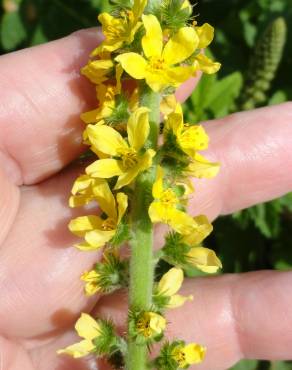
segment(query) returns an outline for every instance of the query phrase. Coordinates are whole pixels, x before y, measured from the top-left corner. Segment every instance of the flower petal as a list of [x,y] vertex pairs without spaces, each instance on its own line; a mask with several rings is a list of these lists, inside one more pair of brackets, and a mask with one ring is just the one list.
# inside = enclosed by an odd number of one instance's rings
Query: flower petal
[[128,197],[126,194],[122,193],[118,193],[116,197],[118,205],[118,224],[119,224],[125,213],[128,207]]
[[193,222],[192,226],[188,231],[187,233],[184,233],[184,241],[185,243],[193,246],[199,244],[212,232],[213,228],[212,224],[209,221],[207,217],[203,215],[200,215],[193,218]]
[[95,347],[91,340],[84,340],[80,342],[69,346],[56,352],[59,354],[66,354],[71,356],[76,359],[84,357],[91,353],[95,348]]
[[178,268],[173,268],[168,271],[168,272],[164,274],[158,284],[158,288],[159,292],[160,293],[166,296],[172,296],[179,291],[183,282],[184,278],[184,274],[182,269]]
[[102,220],[98,216],[90,215],[88,216],[84,216],[76,218],[70,221],[69,226],[68,226],[70,231],[75,235],[79,236],[80,237],[84,237],[86,233],[97,228],[100,228],[102,224]]
[[132,77],[136,79],[144,79],[145,77],[146,72],[147,62],[142,56],[136,53],[130,52],[132,53],[126,53],[119,55],[116,59],[122,66],[125,71]]
[[128,137],[129,143],[131,147],[138,151],[143,147],[149,135],[150,128],[149,119],[149,109],[145,107],[140,107],[132,113],[129,119],[127,127]]
[[104,179],[99,179],[101,183],[97,186],[93,186],[93,193],[100,207],[107,215],[109,217],[113,219],[117,219],[117,214],[115,198],[114,197],[107,182],[108,181],[102,180]]
[[188,365],[198,364],[202,362],[204,360],[206,352],[206,348],[194,343],[193,343],[184,347],[184,354],[185,360]]
[[86,232],[85,238],[86,242],[93,248],[89,250],[98,249],[102,247],[113,238],[117,230],[113,230],[107,231],[95,229],[87,233]]
[[138,20],[141,16],[142,15],[145,8],[147,4],[147,0],[134,0],[133,9],[132,9],[134,16],[134,18]]
[[189,165],[185,173],[193,177],[200,178],[204,178],[209,179],[215,177],[218,173],[220,169],[220,163],[216,162],[211,162],[198,153],[196,153],[193,159],[194,159]]
[[153,185],[152,192],[153,198],[158,199],[160,199],[162,195],[164,189],[163,188],[163,178],[164,172],[162,167],[161,166],[157,166],[156,179]]
[[170,84],[175,87],[178,86],[189,79],[193,74],[195,70],[195,68],[191,66],[178,66],[180,67],[175,67],[169,68],[166,70],[167,78]]
[[86,168],[86,173],[94,177],[101,178],[109,178],[123,174],[122,162],[114,159],[101,159],[96,161]]
[[163,35],[162,31],[161,26],[156,16],[150,14],[148,15],[143,15],[142,18],[144,26],[146,31],[146,35],[142,39],[142,44],[143,50],[147,58],[151,58],[155,57],[157,58],[161,58],[162,51],[163,45]]
[[118,155],[118,149],[123,148],[128,148],[127,144],[121,135],[117,131],[112,128],[108,126],[102,125],[87,125],[86,132],[88,136],[88,139],[93,146],[99,151],[114,156]]
[[199,37],[199,43],[198,47],[199,49],[203,49],[209,46],[213,40],[214,38],[214,29],[210,24],[206,23],[199,27],[195,27],[195,29]]
[[183,306],[187,301],[191,301],[193,300],[193,296],[192,295],[186,296],[179,295],[175,294],[176,295],[171,296],[169,301],[167,305],[167,307],[173,309],[173,308],[177,308]]
[[213,74],[217,72],[218,72],[221,67],[221,64],[217,62],[214,62],[209,58],[203,54],[200,54],[196,57],[194,65],[195,69],[196,70],[200,70],[205,73],[208,74]]
[[85,313],[82,313],[81,316],[76,323],[75,328],[79,336],[88,340],[92,340],[96,338],[100,335],[100,327],[96,320],[89,315]]
[[150,149],[148,149],[139,159],[139,160],[135,167],[132,168],[124,172],[124,173],[120,175],[118,179],[114,189],[116,190],[120,189],[120,188],[130,184],[139,174],[140,173],[146,170],[151,167],[152,163],[152,160],[155,155],[156,154],[154,150]]
[[170,38],[170,39],[165,46],[162,56],[165,61],[168,65],[172,65],[180,63],[184,61],[190,57],[195,51],[198,47],[199,43],[199,38],[196,31],[193,27],[182,27],[174,36]]
[[187,257],[190,264],[196,267],[200,270],[207,273],[216,273],[221,267],[222,269],[222,264],[220,260],[214,251],[210,249],[202,247],[194,247],[187,253]]
[[168,223],[174,230],[183,235],[190,234],[194,227],[195,222],[194,222],[193,218],[186,213],[181,211],[174,208],[168,212],[168,216],[169,218]]

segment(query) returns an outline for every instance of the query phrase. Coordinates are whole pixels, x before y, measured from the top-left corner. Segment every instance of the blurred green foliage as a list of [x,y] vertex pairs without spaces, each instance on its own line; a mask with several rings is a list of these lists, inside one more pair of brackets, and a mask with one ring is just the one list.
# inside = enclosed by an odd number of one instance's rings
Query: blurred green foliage
[[[292,23],[292,0],[197,0],[194,9],[194,14],[199,23],[208,22],[216,27],[216,39],[209,53],[222,63],[222,70],[216,75],[203,77],[198,87],[184,107],[188,122],[196,123],[205,120],[222,117],[239,110],[245,110],[260,106],[277,104],[292,99],[292,35],[289,27]],[[215,222],[215,231],[206,244],[217,250],[223,261],[224,271],[229,273],[268,269],[289,270],[292,266],[292,194],[265,204],[261,204],[227,217],[222,217]],[[46,42],[66,35],[81,28],[90,27],[97,25],[97,13],[108,9],[108,2],[100,0],[2,0],[0,30],[0,49],[2,53]],[[288,362],[241,361],[233,370],[292,370],[292,363]],[[190,271],[189,275],[198,276],[198,271]]]

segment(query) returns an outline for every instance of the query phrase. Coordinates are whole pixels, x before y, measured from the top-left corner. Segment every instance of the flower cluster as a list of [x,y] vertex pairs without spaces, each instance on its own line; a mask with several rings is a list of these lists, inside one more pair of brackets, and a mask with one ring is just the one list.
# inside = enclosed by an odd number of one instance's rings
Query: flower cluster
[[[104,13],[98,16],[105,39],[91,54],[87,64],[80,72],[96,85],[97,108],[80,115],[85,125],[83,140],[96,158],[75,181],[69,203],[70,207],[84,207],[90,204],[91,214],[73,219],[69,225],[69,230],[81,240],[74,246],[80,250],[89,252],[104,249],[103,260],[81,275],[86,295],[109,294],[118,289],[130,287],[128,334],[124,337],[117,335],[112,322],[96,319],[83,313],[76,324],[76,331],[83,340],[59,351],[77,358],[91,354],[106,356],[117,367],[116,359],[125,361],[128,370],[147,367],[157,369],[184,369],[203,360],[206,351],[204,347],[194,343],[188,344],[181,340],[165,342],[158,357],[151,362],[140,349],[150,347],[151,343],[162,340],[167,323],[164,315],[166,309],[179,307],[194,297],[177,294],[183,283],[185,269],[195,268],[208,273],[215,273],[223,266],[214,252],[201,244],[213,229],[206,216],[188,214],[188,202],[195,190],[191,178],[212,178],[219,172],[219,164],[211,162],[201,154],[210,145],[208,136],[202,125],[185,123],[181,106],[176,100],[174,94],[176,88],[200,71],[207,73],[216,73],[221,65],[209,59],[202,51],[213,41],[214,29],[208,23],[200,26],[191,18],[192,8],[188,1],[179,0],[158,2],[153,0],[116,1],[112,14]],[[157,261],[152,250],[152,224],[162,223],[168,226],[165,243],[158,257],[174,266],[154,283],[154,265]],[[130,261],[120,256],[119,249],[128,241],[132,251]],[[161,112],[164,118],[162,139],[158,140]]]

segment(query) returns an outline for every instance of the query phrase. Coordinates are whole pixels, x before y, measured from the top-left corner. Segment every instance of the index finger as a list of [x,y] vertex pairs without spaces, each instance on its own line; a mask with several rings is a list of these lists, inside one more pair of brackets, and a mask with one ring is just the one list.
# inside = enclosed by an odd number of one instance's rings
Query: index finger
[[[0,58],[0,91],[2,92],[0,102],[0,165],[6,171],[16,184],[30,184],[38,182],[57,172],[79,155],[85,149],[82,145],[82,131],[84,127],[79,117],[81,113],[87,110],[96,108],[95,87],[79,74],[80,68],[86,64],[90,52],[101,40],[101,34],[95,29],[80,31],[62,39],[40,46],[5,55]],[[185,99],[194,87],[194,78],[181,88],[178,95],[181,100]]]

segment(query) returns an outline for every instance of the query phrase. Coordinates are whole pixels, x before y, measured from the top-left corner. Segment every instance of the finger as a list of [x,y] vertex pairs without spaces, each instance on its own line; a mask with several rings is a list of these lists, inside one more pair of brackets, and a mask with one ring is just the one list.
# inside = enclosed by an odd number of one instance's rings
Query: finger
[[[207,355],[205,361],[195,368],[203,370],[224,370],[229,368],[242,358],[251,359],[280,360],[287,360],[292,359],[291,347],[292,333],[289,329],[292,324],[292,311],[290,307],[290,296],[292,292],[292,273],[286,273],[266,271],[236,275],[225,275],[220,277],[202,278],[187,281],[182,291],[184,295],[193,294],[194,300],[185,304],[183,308],[169,311],[167,315],[168,325],[166,336],[169,340],[180,338],[188,342],[199,343],[207,347]],[[97,317],[113,317],[119,325],[125,323],[126,301],[119,295],[105,297],[99,301],[97,309]]]
[[[8,336],[31,337],[53,331],[58,327],[62,327],[61,320],[54,319],[60,311],[71,313],[64,322],[73,321],[80,310],[90,303],[84,298],[79,277],[84,270],[89,269],[98,257],[95,253],[80,253],[71,247],[76,240],[67,232],[67,222],[75,215],[68,209],[67,202],[69,190],[76,175],[76,170],[69,170],[63,175],[58,175],[53,179],[37,186],[23,189],[22,202],[13,230],[7,238],[0,252],[0,260],[5,262],[0,267],[0,287],[4,298],[0,303],[0,311],[6,319],[0,322],[2,332]],[[291,189],[291,173],[282,168],[283,159],[288,167],[291,160],[290,125],[288,119],[291,114],[291,105],[286,105],[228,117],[225,122],[208,123],[207,127],[212,139],[211,144],[215,149],[210,155],[221,159],[223,169],[218,179],[197,182],[191,208],[193,214],[205,213],[214,218],[221,212],[229,212],[282,194]],[[266,132],[273,132],[273,151],[267,154],[266,146],[271,142]],[[163,235],[159,233],[156,237],[156,244],[163,242]],[[268,118],[277,116],[277,131],[274,130],[274,121]],[[31,323],[30,312],[34,313],[35,321]],[[239,137],[247,137],[251,140],[239,140]],[[257,155],[252,155],[255,146]],[[254,140],[255,133],[259,134]],[[246,190],[239,190],[244,186]],[[26,306],[23,310],[23,301]],[[80,214],[79,209],[75,214]]]
[[[81,214],[80,210],[74,212],[68,206],[68,196],[73,180],[77,175],[76,170],[68,171],[61,176],[57,176],[41,186],[22,188],[20,208],[15,221],[14,227],[9,234],[0,250],[0,285],[1,289],[0,312],[0,333],[9,337],[27,337],[42,342],[54,337],[59,331],[75,320],[81,310],[90,308],[98,298],[84,299],[83,285],[79,279],[82,272],[92,267],[100,258],[101,252],[88,253],[80,252],[72,246],[76,240],[69,231],[67,225],[69,220]],[[82,210],[85,214],[90,211]],[[93,212],[97,212],[96,206]]]
[[[85,149],[82,145],[82,131],[84,127],[79,117],[81,113],[87,110],[96,108],[95,87],[79,74],[80,68],[86,64],[90,51],[97,46],[101,39],[101,34],[95,29],[81,31],[59,40],[40,46],[1,56],[0,61],[1,74],[0,79],[0,90],[3,92],[0,101],[0,166],[8,171],[15,184],[32,184],[44,179],[59,170],[79,155]],[[178,97],[184,99],[190,94],[197,79],[193,79],[180,89]]]
[[191,210],[195,213],[201,212],[207,214],[212,220],[220,214],[227,214],[282,196],[292,190],[292,132],[292,103],[281,104],[281,105],[259,109],[253,111],[239,113],[217,120],[206,122],[204,125],[210,136],[210,150],[206,157],[219,161],[222,165],[219,175],[214,180],[203,180],[195,181],[196,192],[194,196]]

